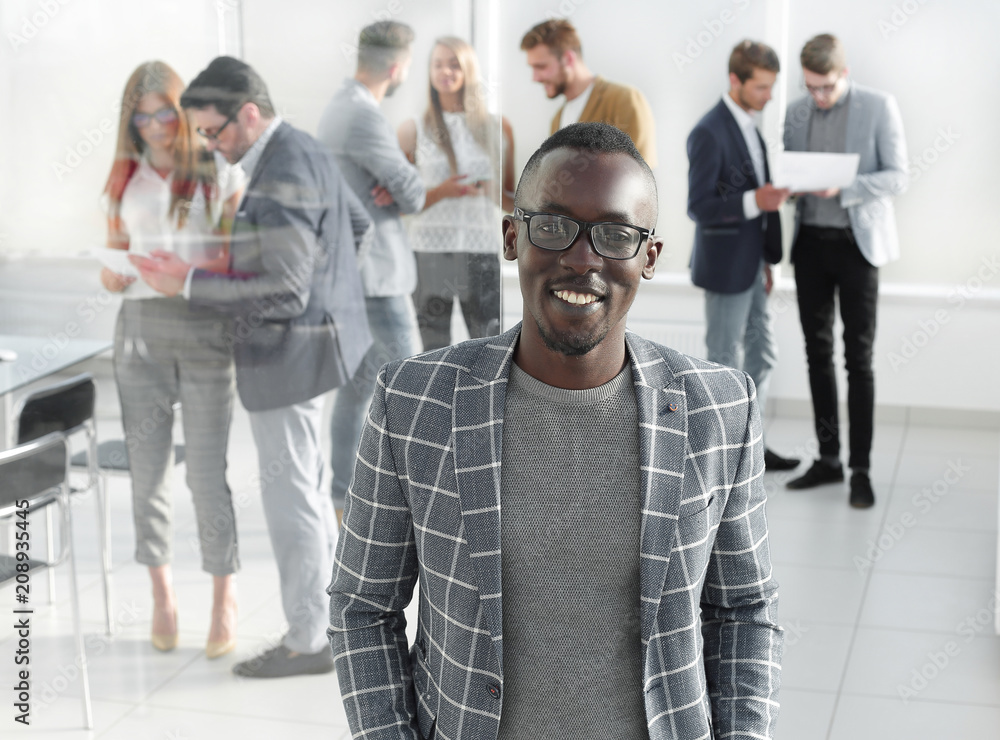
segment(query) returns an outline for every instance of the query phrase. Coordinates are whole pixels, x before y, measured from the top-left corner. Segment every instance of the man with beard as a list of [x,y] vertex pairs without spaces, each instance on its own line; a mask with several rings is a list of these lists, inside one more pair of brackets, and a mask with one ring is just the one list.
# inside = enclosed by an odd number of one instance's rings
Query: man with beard
[[[755,382],[760,410],[764,414],[771,373],[777,359],[777,349],[767,301],[773,285],[772,266],[782,259],[782,235],[778,210],[790,191],[771,186],[765,145],[752,115],[762,110],[771,97],[771,91],[780,67],[776,53],[766,44],[744,40],[735,46],[729,60],[730,91],[695,126],[688,138],[689,177],[688,214],[696,222],[695,241],[691,259],[692,282],[705,290],[707,360],[745,370]],[[791,470],[798,466],[799,460],[784,458],[765,447],[764,460],[767,471]]]
[[[523,739],[773,737],[783,636],[775,621],[778,588],[771,575],[764,505],[761,429],[752,380],[740,371],[697,360],[626,331],[626,318],[642,278],[651,279],[663,242],[652,234],[657,216],[656,180],[627,135],[605,123],[581,123],[562,129],[543,143],[526,165],[515,196],[515,212],[503,220],[504,257],[518,265],[524,320],[500,336],[473,340],[383,367],[361,443],[331,585],[331,640],[353,738]],[[420,599],[415,645],[408,651],[403,612],[419,579]]]
[[527,53],[527,61],[533,72],[533,81],[542,84],[549,99],[564,95],[567,100],[552,120],[550,134],[575,122],[606,122],[628,133],[650,169],[656,167],[655,125],[649,104],[643,94],[635,88],[610,82],[592,73],[583,59],[580,39],[573,25],[564,19],[551,19],[535,26],[522,37],[521,49]]
[[360,435],[379,367],[386,362],[421,352],[420,334],[411,296],[416,286],[416,262],[400,214],[415,213],[445,197],[460,197],[474,189],[457,175],[426,192],[417,168],[405,158],[393,128],[378,105],[405,81],[410,64],[414,33],[408,25],[393,21],[380,21],[363,28],[359,38],[356,77],[345,80],[326,108],[319,123],[318,137],[332,152],[346,180],[365,205],[375,225],[374,241],[360,259],[368,322],[374,341],[353,380],[337,390],[331,422],[332,495],[338,522],[341,518]]

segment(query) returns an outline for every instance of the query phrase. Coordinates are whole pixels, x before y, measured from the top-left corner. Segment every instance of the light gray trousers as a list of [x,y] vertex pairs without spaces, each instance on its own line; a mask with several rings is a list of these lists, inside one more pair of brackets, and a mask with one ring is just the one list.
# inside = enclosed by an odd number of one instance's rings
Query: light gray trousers
[[290,650],[302,653],[315,653],[330,649],[326,633],[329,622],[329,598],[325,592],[331,577],[337,530],[330,496],[321,487],[324,464],[320,446],[320,430],[324,399],[320,396],[309,401],[278,409],[248,413],[258,453],[262,500],[269,533],[279,572],[282,605],[289,629],[282,642]]
[[172,501],[170,479],[174,461],[173,436],[174,404],[180,400],[186,449],[187,484],[192,493],[199,535],[203,571],[222,577],[239,569],[236,529],[231,493],[226,480],[226,457],[234,391],[234,372],[231,351],[224,341],[228,319],[213,311],[190,308],[185,300],[176,298],[124,300],[115,329],[114,367],[120,398],[132,483],[137,561],[152,567],[172,562]]
[[758,274],[751,287],[741,293],[727,294],[705,291],[706,333],[707,360],[745,371],[753,380],[756,386],[758,406],[762,417],[765,413],[771,374],[777,362],[777,350],[772,318],[768,311],[767,296],[762,276]]

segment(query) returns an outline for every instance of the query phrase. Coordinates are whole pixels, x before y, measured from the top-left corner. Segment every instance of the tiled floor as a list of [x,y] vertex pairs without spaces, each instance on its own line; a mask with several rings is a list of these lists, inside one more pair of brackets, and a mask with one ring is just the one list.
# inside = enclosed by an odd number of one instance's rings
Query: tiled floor
[[[781,717],[777,737],[782,740],[952,739],[1000,737],[1000,640],[994,634],[997,513],[1000,432],[882,424],[876,430],[872,474],[878,502],[871,511],[855,511],[846,506],[846,485],[833,485],[811,491],[790,492],[782,485],[786,476],[770,475],[768,508],[773,561],[781,587],[780,619],[786,628]],[[768,425],[768,445],[784,454],[807,454],[810,425],[803,419],[775,419]]]
[[[782,590],[780,617],[787,630],[779,740],[958,739],[1000,737],[1000,643],[993,631],[1000,432],[881,424],[877,431],[872,473],[878,499],[873,511],[854,511],[847,506],[845,486],[836,485],[808,492],[787,492],[779,475],[767,476],[772,553]],[[202,652],[208,624],[211,581],[199,569],[190,496],[178,495],[175,565],[180,611],[181,646],[171,654],[156,654],[148,642],[150,599],[146,572],[132,561],[132,527],[126,479],[112,478],[115,584],[114,603],[119,623],[113,638],[104,637],[92,499],[77,500],[74,511],[95,718],[94,732],[82,731],[65,568],[54,607],[43,604],[44,575],[36,576],[31,644],[34,707],[29,728],[14,724],[11,687],[14,676],[13,594],[9,588],[0,592],[0,636],[0,732],[4,737],[193,740],[204,738],[349,738],[335,675],[260,681],[232,677],[228,667],[281,637],[282,627],[278,587],[258,497],[250,480],[257,462],[244,415],[236,414],[230,454],[230,480],[238,507],[242,571],[239,577],[240,643],[235,655],[208,662]],[[809,455],[809,423],[803,419],[778,418],[769,423],[769,445],[784,454]],[[115,420],[105,419],[101,433],[118,434]]]

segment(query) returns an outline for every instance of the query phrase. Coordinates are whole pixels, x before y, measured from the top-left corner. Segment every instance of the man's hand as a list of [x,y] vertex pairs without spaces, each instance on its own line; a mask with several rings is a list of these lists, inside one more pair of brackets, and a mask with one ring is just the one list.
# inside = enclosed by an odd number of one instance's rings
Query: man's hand
[[137,255],[130,255],[129,259],[139,270],[143,280],[155,290],[167,296],[176,296],[182,291],[186,278],[191,266],[174,253],[160,250],[154,250],[149,257]]
[[840,188],[830,188],[825,190],[819,191],[812,191],[807,194],[820,198],[832,198],[837,196],[840,192]]
[[790,195],[790,190],[776,188],[769,183],[755,190],[755,198],[757,206],[761,211],[770,212],[777,211],[780,207]]
[[393,204],[394,200],[390,192],[385,187],[378,185],[372,189],[371,194],[374,199],[374,204],[379,207],[385,207]]
[[770,295],[774,284],[774,277],[771,264],[765,263],[763,269],[765,295]]
[[102,267],[100,278],[102,284],[109,292],[122,292],[126,287],[135,282],[136,278],[118,274],[106,267]]

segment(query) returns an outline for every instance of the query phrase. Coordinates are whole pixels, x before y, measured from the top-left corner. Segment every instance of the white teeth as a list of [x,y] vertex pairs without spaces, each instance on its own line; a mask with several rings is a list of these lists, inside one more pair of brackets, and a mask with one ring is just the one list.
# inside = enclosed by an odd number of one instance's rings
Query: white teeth
[[567,302],[576,305],[587,305],[598,300],[595,295],[587,293],[578,293],[571,291],[563,290],[561,291],[556,291],[554,295]]

